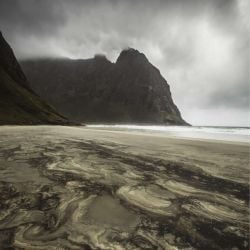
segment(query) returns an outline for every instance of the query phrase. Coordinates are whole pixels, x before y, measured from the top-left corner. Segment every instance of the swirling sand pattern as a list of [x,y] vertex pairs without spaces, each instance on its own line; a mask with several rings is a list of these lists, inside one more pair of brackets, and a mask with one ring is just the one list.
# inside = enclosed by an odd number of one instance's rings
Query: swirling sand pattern
[[[172,159],[174,154],[166,150],[165,158],[161,147],[152,149],[150,154],[142,147],[136,151],[137,145],[133,146],[133,139],[128,140],[128,136],[118,138],[120,143],[114,142],[108,133],[93,130],[93,134],[99,134],[99,141],[87,130],[75,128],[74,133],[71,128],[29,127],[1,128],[0,143],[0,249],[64,249],[249,249],[249,243],[249,185],[246,181],[246,165],[248,154],[245,146],[237,155],[231,155],[226,145],[227,158],[223,158],[221,151],[218,162],[230,159],[230,166],[238,164],[238,175],[233,180],[233,174],[227,173],[224,178],[221,176],[224,170],[211,172],[211,165],[216,169],[220,167],[207,159],[202,163],[199,159],[200,168],[193,159],[183,156],[179,162]],[[204,171],[207,163],[208,171]],[[167,139],[165,143],[169,146]]]

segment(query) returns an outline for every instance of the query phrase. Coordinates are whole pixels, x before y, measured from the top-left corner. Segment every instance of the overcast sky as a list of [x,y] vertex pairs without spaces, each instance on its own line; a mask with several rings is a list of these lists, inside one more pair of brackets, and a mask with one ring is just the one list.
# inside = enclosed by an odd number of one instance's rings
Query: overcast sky
[[249,77],[249,30],[247,26],[249,22],[249,0],[103,0],[0,0],[0,28],[3,34],[14,50],[16,55],[19,59],[45,56],[60,56],[74,58],[87,58],[92,57],[97,53],[106,54],[110,60],[115,61],[122,49],[129,47],[135,48],[144,53],[151,62],[158,68],[169,83],[173,97],[185,120],[194,125],[221,125],[250,126],[249,101],[250,96]]

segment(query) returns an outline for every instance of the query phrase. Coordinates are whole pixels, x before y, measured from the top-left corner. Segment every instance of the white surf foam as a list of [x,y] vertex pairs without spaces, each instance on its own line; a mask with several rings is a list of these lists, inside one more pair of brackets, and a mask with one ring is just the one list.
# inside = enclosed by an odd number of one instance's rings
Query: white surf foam
[[162,132],[162,133],[177,137],[183,137],[194,138],[207,139],[220,140],[231,141],[246,142],[250,142],[250,128],[236,127],[217,127],[195,126],[168,126],[146,125],[132,125],[128,124],[118,125],[106,125],[101,124],[97,125],[87,125],[87,127],[99,128],[104,129],[124,130],[133,131],[156,132]]

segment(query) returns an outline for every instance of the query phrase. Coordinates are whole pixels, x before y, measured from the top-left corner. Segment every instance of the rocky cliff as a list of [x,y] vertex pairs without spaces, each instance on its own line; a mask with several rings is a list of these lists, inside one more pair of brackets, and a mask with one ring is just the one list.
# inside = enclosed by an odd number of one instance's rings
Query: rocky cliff
[[122,51],[115,63],[111,63],[104,55],[98,55],[91,59],[81,60],[59,59],[37,59],[23,61],[21,64],[30,82],[33,89],[60,112],[70,118],[79,122],[130,123],[157,124],[186,125],[186,123],[182,118],[180,113],[173,101],[168,83],[161,75],[159,70],[152,65],[148,60],[145,55],[134,49],[127,49]]
[[42,102],[41,98],[32,91],[26,78],[20,66],[17,61],[13,52],[11,48],[8,44],[3,37],[2,33],[0,31],[0,125],[5,124],[67,124],[68,122],[64,117],[60,115],[53,109],[43,101]]

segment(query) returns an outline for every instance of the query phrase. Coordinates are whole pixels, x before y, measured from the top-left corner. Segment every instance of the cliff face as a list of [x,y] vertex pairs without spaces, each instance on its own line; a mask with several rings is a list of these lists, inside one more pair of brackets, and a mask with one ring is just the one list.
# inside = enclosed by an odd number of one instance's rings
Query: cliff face
[[5,40],[0,31],[0,125],[5,124],[64,124],[69,123],[64,117],[60,115],[48,105],[42,101],[40,97],[35,94],[31,89],[25,76],[20,66],[17,61],[13,52],[11,48]]
[[42,59],[23,61],[21,64],[31,84],[32,88],[51,104],[56,107],[58,111],[70,118],[77,121],[115,123],[134,123],[157,124],[168,124],[185,125],[186,123],[182,118],[178,109],[172,99],[169,86],[158,70],[148,60],[145,55],[134,49],[129,49],[122,51],[116,62],[112,63],[103,56],[99,55],[92,59],[82,60],[58,59]]

